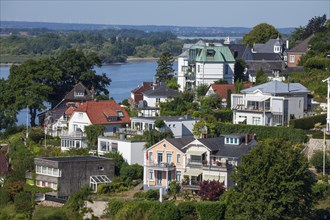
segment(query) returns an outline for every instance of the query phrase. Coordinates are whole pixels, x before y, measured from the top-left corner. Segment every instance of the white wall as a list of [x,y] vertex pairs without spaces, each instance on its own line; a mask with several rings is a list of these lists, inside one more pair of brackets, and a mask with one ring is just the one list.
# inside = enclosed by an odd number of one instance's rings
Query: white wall
[[304,112],[304,98],[302,97],[290,97],[286,98],[290,101],[288,101],[288,117],[290,120],[290,115],[294,115],[296,119],[303,118]]
[[69,133],[71,133],[75,131],[74,129],[74,125],[77,125],[77,128],[80,128],[83,132],[85,127],[86,126],[91,125],[91,121],[90,120],[85,112],[73,112],[73,114],[69,121]]
[[179,89],[179,91],[184,91],[186,82],[184,74],[186,74],[182,71],[182,67],[184,66],[188,66],[188,63],[187,58],[183,57],[178,57],[178,81],[177,81],[180,86]]
[[[118,151],[123,157],[127,162],[127,163],[131,165],[136,163],[140,165],[143,165],[144,157],[144,148],[145,142],[136,142],[125,140],[111,138],[103,137],[99,137],[98,140],[98,154],[101,155],[112,151],[111,145],[114,143],[118,145]],[[109,146],[109,151],[103,151],[101,148],[101,143],[102,141],[107,143]]]

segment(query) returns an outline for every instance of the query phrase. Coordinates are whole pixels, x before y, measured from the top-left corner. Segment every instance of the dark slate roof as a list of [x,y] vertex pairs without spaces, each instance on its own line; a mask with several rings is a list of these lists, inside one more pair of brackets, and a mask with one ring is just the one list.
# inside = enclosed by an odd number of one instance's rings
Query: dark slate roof
[[165,84],[161,84],[153,89],[143,92],[144,95],[150,97],[177,97],[179,96],[179,92],[173,89],[168,88]]
[[[91,91],[88,90],[83,84],[79,82],[79,83],[75,85],[73,89],[68,93],[65,95],[64,100],[67,101],[88,101],[93,99]],[[84,96],[80,96],[74,95],[77,93],[84,93]]]
[[309,47],[309,43],[310,39],[314,36],[312,35],[310,36],[301,42],[299,43],[291,49],[289,50],[288,51],[288,52],[299,53],[306,53],[308,51]]
[[[252,49],[249,46],[241,44],[231,44],[227,45],[232,53],[235,59],[236,58],[242,59],[243,55],[248,51],[246,50],[250,51]],[[235,53],[237,53],[237,57],[235,57]]]
[[184,153],[186,152],[186,148],[182,148],[184,147],[196,139],[193,137],[183,137],[181,138],[174,138],[164,139],[167,141],[177,148],[178,149]]
[[253,60],[282,60],[280,55],[276,53],[252,53]]
[[252,147],[256,146],[258,144],[256,140],[251,140],[246,146],[244,142],[240,145],[221,145],[219,151],[215,154],[216,156],[229,157],[236,157],[236,158],[240,157],[245,154],[246,154],[250,151]]
[[241,93],[249,93],[247,94],[253,93],[257,90],[258,90],[265,94],[270,94],[274,95],[279,94],[289,94],[310,93],[310,91],[305,87],[299,83],[291,83],[290,82],[289,87],[287,83],[280,82],[275,80],[276,81],[272,81],[259,85],[249,88],[241,90]]
[[111,158],[98,157],[94,156],[75,156],[71,157],[57,157],[39,158],[34,158],[37,160],[48,160],[58,162],[68,162],[91,161],[95,161],[106,160],[110,159],[111,161]]
[[270,75],[269,76],[273,74],[273,70],[278,70],[282,73],[285,69],[285,62],[281,60],[275,61],[265,61],[267,60],[258,61],[252,60],[254,61],[246,61],[247,63],[248,69],[248,73],[252,75],[255,75],[258,70],[262,69],[266,75]]
[[253,47],[253,51],[257,52],[258,53],[274,53],[274,45],[282,45],[284,48],[284,42],[279,38],[275,39],[270,39],[264,44],[255,44]]

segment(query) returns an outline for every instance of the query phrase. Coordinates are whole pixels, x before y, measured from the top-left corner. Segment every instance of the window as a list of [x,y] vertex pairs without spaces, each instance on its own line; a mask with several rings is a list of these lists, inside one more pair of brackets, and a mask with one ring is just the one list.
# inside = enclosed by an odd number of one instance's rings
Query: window
[[207,49],[207,51],[206,56],[209,57],[214,57],[215,53],[215,50],[211,49]]
[[36,165],[36,173],[41,173],[41,166]]
[[153,180],[153,170],[149,169],[149,180]]
[[181,154],[177,154],[177,163],[181,163]]
[[158,152],[157,155],[157,161],[158,163],[162,163],[163,161],[163,153],[162,152]]
[[197,72],[200,73],[200,66],[198,64],[197,68]]
[[153,160],[152,155],[153,157],[153,152],[149,152],[149,160],[152,161]]
[[109,151],[109,143],[105,141],[100,141],[100,150],[103,151]]
[[191,158],[191,162],[194,163],[201,163],[202,161],[201,156],[193,155],[191,155],[190,158]]
[[117,152],[118,150],[118,143],[111,143],[111,151],[113,152]]
[[123,112],[119,110],[116,111],[118,115],[120,118],[124,117]]
[[261,124],[261,120],[260,117],[252,117],[252,124],[255,125],[260,125]]
[[181,181],[181,171],[176,171],[176,181]]
[[177,127],[176,126],[176,124],[173,124],[173,128]]
[[102,166],[98,166],[98,168],[96,168],[100,171],[104,171],[104,167]]
[[301,100],[299,100],[299,108],[301,108]]
[[75,92],[75,96],[81,96],[79,97],[84,96],[84,92]]
[[224,74],[228,74],[228,64],[224,64]]
[[295,55],[290,55],[290,63],[294,63],[295,61]]
[[166,161],[169,165],[172,161],[172,153],[167,152],[166,157]]

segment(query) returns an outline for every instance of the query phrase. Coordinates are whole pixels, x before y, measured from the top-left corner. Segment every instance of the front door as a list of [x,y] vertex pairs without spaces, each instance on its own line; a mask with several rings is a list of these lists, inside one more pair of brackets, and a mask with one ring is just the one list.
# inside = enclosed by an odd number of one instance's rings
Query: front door
[[157,185],[162,185],[162,171],[157,171]]

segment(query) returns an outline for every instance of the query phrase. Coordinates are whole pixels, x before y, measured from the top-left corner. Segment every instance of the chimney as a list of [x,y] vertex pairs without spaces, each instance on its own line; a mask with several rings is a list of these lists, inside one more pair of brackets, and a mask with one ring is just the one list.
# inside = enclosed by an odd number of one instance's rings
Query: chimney
[[290,49],[289,48],[289,40],[286,40],[286,50]]
[[249,135],[247,134],[245,134],[245,145],[248,145],[249,139]]

